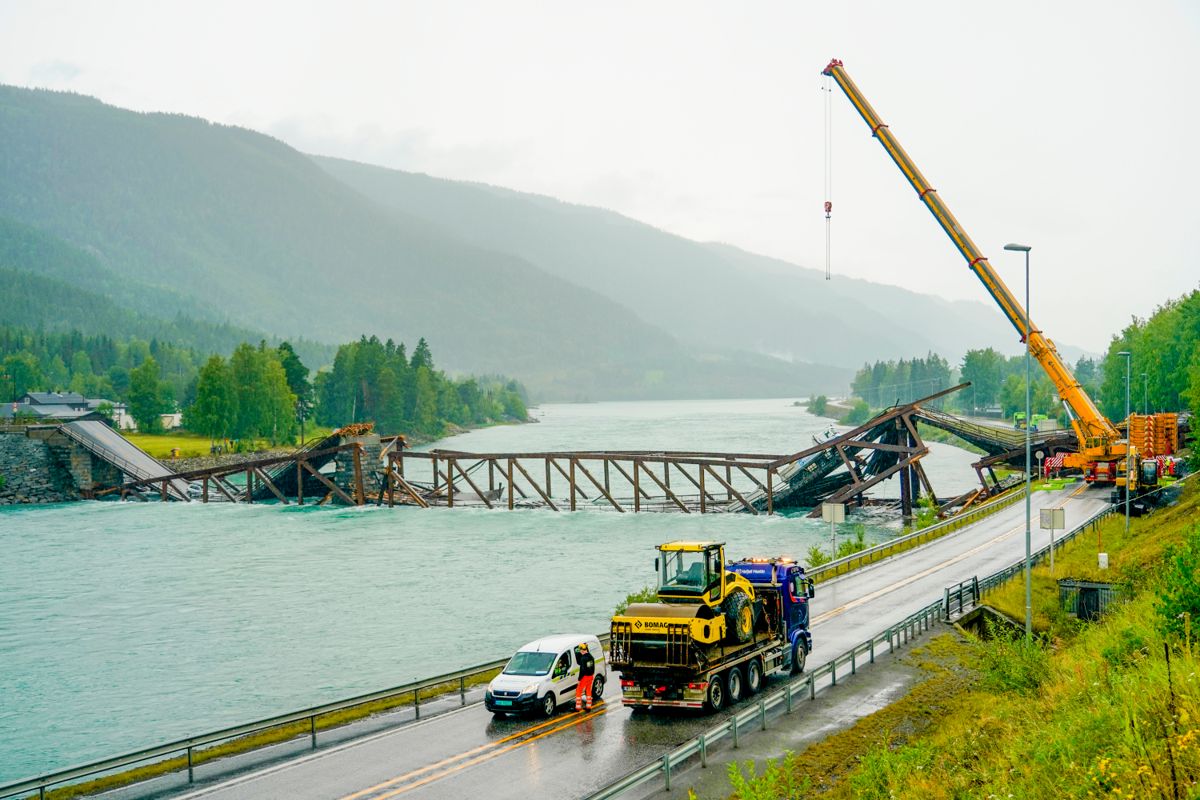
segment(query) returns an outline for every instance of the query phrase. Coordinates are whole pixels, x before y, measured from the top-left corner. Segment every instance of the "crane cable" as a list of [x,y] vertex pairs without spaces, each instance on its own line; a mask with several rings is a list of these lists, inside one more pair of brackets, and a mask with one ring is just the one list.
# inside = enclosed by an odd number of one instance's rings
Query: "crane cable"
[[823,91],[825,100],[824,107],[824,192],[825,198],[824,207],[825,215],[826,273],[825,278],[828,282],[831,278],[831,227],[832,193],[832,90],[831,77],[827,73],[824,77]]

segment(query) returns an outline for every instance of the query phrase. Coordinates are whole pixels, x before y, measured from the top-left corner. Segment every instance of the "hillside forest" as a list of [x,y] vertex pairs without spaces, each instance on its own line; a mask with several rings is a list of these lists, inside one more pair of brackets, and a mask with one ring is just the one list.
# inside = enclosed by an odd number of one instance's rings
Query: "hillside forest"
[[381,432],[437,437],[451,425],[479,425],[503,421],[523,421],[527,416],[525,391],[518,383],[502,378],[450,377],[435,367],[430,346],[421,338],[408,358],[404,344],[365,337],[338,347],[332,368],[312,374],[288,341],[277,345],[240,343],[227,357],[157,340],[125,339],[80,333],[35,331],[9,326],[0,328],[0,399],[11,402],[30,391],[68,391],[124,403],[142,432],[161,431],[161,415],[182,410],[184,428],[214,439],[268,440],[275,444],[293,442],[304,419],[332,427],[354,422],[373,421]]
[[[1126,387],[1126,364],[1121,352],[1130,352],[1129,375],[1130,408],[1135,414],[1162,411],[1200,411],[1200,289],[1162,305],[1147,319],[1135,319],[1112,339],[1103,359],[1079,358],[1072,367],[1075,377],[1110,419],[1119,420],[1125,417]],[[962,382],[970,382],[972,386],[946,398],[945,407],[960,413],[976,414],[991,411],[1009,419],[1025,405],[1025,356],[1006,356],[992,348],[968,350],[955,369],[939,355],[873,362],[858,369],[850,389],[864,406],[852,421],[865,421],[867,410],[911,402]],[[1032,365],[1031,411],[1058,418],[1064,426],[1068,421],[1051,382],[1036,360]]]

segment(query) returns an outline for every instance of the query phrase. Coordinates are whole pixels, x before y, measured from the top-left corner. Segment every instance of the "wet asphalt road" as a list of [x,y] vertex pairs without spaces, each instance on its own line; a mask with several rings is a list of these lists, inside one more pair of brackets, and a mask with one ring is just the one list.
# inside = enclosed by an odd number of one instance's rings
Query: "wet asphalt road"
[[[722,716],[679,713],[636,715],[621,706],[616,676],[611,676],[605,695],[610,702],[588,714],[561,712],[550,720],[496,720],[479,704],[330,747],[192,792],[174,795],[231,800],[246,798],[288,798],[320,800],[383,800],[387,798],[489,798],[522,800],[580,797],[647,763],[718,722]],[[820,665],[940,597],[945,587],[974,575],[987,576],[1024,556],[1024,503],[1018,503],[981,522],[929,544],[821,585],[813,602],[813,649],[809,665]],[[1106,506],[1107,490],[1088,490],[1074,497],[1072,489],[1056,492],[1036,492],[1033,499],[1034,550],[1046,542],[1046,533],[1037,529],[1038,508],[1063,505],[1069,528]],[[820,724],[798,713],[796,724]]]

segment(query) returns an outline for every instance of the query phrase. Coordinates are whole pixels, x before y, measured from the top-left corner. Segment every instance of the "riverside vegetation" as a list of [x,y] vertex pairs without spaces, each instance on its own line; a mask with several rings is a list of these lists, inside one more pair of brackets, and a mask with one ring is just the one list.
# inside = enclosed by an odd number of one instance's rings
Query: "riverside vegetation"
[[[1192,623],[1200,613],[1200,484],[1187,485],[1178,504],[1135,521],[1126,537],[1123,518],[1111,517],[1098,530],[1113,568],[1101,574],[1095,566],[1096,540],[1080,535],[1056,559],[1056,576],[1098,578],[1119,584],[1126,599],[1098,623],[1080,623],[1059,610],[1056,585],[1046,564],[1035,569],[1035,639],[1032,644],[994,628],[986,640],[955,634],[939,637],[909,657],[929,676],[903,699],[798,754],[788,754],[756,774],[753,764],[730,766],[731,787],[738,798],[963,798],[967,797],[1072,798],[1192,798],[1200,791],[1200,681]],[[1023,616],[1023,582],[1015,579],[985,599],[1012,616]]]
[[337,348],[331,369],[318,371],[312,379],[297,350],[290,342],[249,344],[243,341],[226,358],[219,354],[206,355],[200,348],[160,340],[86,335],[77,330],[59,333],[0,326],[0,397],[15,399],[31,391],[70,391],[124,402],[142,434],[162,433],[161,414],[182,410],[184,428],[209,440],[269,441],[272,445],[293,442],[303,419],[333,427],[352,422],[374,421],[383,433],[404,433],[432,439],[452,426],[474,426],[527,419],[525,390],[519,383],[497,376],[452,378],[435,367],[432,350],[422,337],[409,358],[404,344],[366,336]]

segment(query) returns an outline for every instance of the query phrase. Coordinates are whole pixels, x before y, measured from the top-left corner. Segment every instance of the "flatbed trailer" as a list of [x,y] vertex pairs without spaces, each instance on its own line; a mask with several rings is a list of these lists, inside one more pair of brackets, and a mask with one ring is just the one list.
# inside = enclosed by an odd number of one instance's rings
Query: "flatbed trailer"
[[812,645],[808,625],[808,602],[814,589],[801,566],[787,559],[753,559],[729,564],[729,570],[748,578],[756,591],[754,636],[742,645],[723,642],[702,645],[693,638],[686,621],[656,625],[652,631],[639,630],[638,621],[615,618],[611,629],[609,663],[621,676],[622,703],[639,711],[655,707],[691,708],[715,711],[759,691],[770,674],[786,669],[801,672]]

